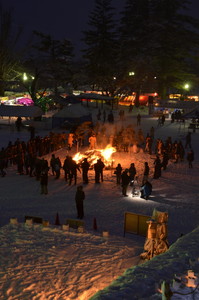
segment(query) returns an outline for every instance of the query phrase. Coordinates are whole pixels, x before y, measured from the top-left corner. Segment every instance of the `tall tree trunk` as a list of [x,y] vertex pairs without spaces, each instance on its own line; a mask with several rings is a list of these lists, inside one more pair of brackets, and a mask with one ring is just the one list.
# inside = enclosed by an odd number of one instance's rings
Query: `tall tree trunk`
[[0,95],[2,98],[5,94],[5,82],[2,80],[0,80]]

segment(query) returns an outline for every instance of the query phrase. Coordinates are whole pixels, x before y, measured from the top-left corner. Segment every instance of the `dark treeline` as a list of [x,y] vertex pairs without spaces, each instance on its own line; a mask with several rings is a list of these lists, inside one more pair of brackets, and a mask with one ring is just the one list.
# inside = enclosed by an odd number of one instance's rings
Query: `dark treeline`
[[[109,95],[114,96],[122,93],[129,94],[134,90],[138,101],[140,92],[157,92],[164,99],[171,90],[182,92],[185,82],[192,81],[192,90],[198,83],[199,73],[198,54],[199,36],[198,32],[199,20],[192,17],[188,14],[189,5],[187,1],[169,0],[160,1],[138,0],[126,0],[123,10],[118,18],[114,6],[114,1],[108,0],[95,0],[95,5],[88,18],[88,30],[83,32],[84,49],[82,49],[82,59],[78,63],[74,57],[73,46],[68,39],[57,40],[41,32],[34,32],[30,43],[23,49],[16,51],[21,34],[21,28],[13,30],[12,26],[13,20],[11,10],[5,11],[1,6],[0,13],[1,21],[0,28],[0,93],[1,97],[7,88],[15,87],[20,85],[20,89],[28,92],[37,105],[40,105],[40,99],[49,88],[57,95],[59,86],[68,92],[86,85],[95,90],[100,90]],[[28,77],[23,81],[23,73]]]

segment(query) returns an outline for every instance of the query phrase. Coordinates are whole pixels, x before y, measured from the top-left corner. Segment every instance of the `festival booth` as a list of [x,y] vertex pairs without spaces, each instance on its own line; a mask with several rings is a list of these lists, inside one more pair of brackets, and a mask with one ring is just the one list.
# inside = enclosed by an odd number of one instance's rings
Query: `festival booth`
[[113,110],[113,104],[116,98],[107,96],[100,94],[91,92],[89,93],[82,93],[79,95],[77,95],[77,98],[81,99],[82,103],[85,101],[87,102],[87,106],[89,106],[88,103],[91,102],[95,102],[96,104],[96,108],[100,102],[102,108],[104,103],[105,105],[105,103],[111,106]]
[[61,110],[52,116],[52,128],[59,127],[60,127],[67,121],[72,124],[77,125],[81,124],[84,122],[92,122],[92,116],[90,112],[84,107],[80,104],[72,104],[70,105],[65,107]]
[[196,108],[187,113],[182,115],[182,118],[186,120],[190,120],[189,126],[188,129],[192,129],[194,133],[197,130],[195,129],[199,129],[199,108]]
[[43,114],[43,113],[42,109],[36,106],[29,106],[5,105],[0,105],[0,116],[3,117],[16,117],[37,118],[42,116]]
[[193,119],[194,120],[199,119],[199,108],[196,108],[194,109],[189,112],[182,115],[183,118],[186,119]]

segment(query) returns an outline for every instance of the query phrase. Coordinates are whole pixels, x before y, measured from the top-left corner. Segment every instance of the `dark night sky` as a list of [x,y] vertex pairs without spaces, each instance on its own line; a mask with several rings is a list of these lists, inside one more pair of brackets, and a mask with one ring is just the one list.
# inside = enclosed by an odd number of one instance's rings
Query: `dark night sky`
[[[72,42],[76,50],[76,54],[78,54],[79,50],[82,46],[81,40],[82,36],[82,30],[87,29],[87,25],[89,12],[93,11],[95,0],[0,0],[3,6],[6,7],[13,8],[14,12],[15,20],[15,24],[18,25],[19,24],[25,26],[25,33],[27,37],[34,29],[51,35],[56,39],[66,38]],[[194,16],[199,18],[199,0],[191,0],[191,12]],[[118,13],[123,6],[125,2],[124,0],[113,0],[112,5],[117,9]]]

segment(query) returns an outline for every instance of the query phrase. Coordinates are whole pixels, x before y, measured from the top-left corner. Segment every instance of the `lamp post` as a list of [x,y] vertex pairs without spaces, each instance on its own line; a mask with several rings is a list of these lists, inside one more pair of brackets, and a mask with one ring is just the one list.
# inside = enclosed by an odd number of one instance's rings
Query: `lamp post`
[[189,83],[185,83],[184,86],[185,94],[184,92],[185,99],[186,97],[187,96],[190,89],[190,84]]

